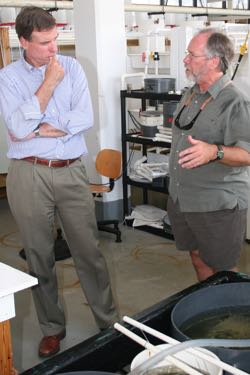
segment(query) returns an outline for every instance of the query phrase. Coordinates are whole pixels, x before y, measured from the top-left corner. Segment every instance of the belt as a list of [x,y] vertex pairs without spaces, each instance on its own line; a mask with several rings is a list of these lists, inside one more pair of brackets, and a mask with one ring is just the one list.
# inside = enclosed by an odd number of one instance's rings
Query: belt
[[38,157],[31,156],[22,159],[20,160],[24,160],[30,162],[34,164],[38,164],[50,167],[61,168],[59,167],[64,167],[69,165],[75,161],[79,159],[79,156],[78,158],[63,160],[51,160],[38,158]]

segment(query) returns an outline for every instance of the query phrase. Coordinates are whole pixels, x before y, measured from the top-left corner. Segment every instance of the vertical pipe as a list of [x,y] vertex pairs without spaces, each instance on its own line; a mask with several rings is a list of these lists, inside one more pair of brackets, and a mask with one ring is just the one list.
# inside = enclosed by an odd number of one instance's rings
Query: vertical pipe
[[146,51],[145,67],[145,78],[148,74],[148,69],[150,58],[150,32],[148,32],[147,35]]
[[123,186],[123,217],[124,217],[129,214],[128,186],[127,181],[128,175],[127,154],[127,149],[128,145],[126,141],[127,126],[126,125],[126,116],[127,112],[126,107],[126,91],[121,91],[120,94],[121,116],[121,125],[122,147],[122,156],[123,154],[122,160]]
[[[159,45],[158,41],[159,35],[157,31],[155,34],[155,50],[158,54],[159,52]],[[157,60],[155,60],[155,73],[156,77],[158,75],[158,71],[159,61]]]

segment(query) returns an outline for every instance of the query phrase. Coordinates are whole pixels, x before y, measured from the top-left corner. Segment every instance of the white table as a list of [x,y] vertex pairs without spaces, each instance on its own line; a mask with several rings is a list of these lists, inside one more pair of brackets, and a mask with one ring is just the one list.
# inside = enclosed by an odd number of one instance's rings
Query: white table
[[14,293],[33,286],[39,283],[37,279],[21,271],[15,269],[5,264],[0,262],[0,375],[11,375],[13,370],[12,355],[12,348],[9,319],[13,318],[15,316],[15,312]]

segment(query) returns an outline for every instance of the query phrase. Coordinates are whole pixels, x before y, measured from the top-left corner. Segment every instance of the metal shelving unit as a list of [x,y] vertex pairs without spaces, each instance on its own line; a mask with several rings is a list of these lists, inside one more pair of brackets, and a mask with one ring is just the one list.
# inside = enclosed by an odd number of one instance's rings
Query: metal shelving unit
[[[121,108],[121,125],[123,172],[123,208],[124,216],[130,214],[129,210],[128,191],[128,187],[129,185],[138,187],[142,189],[143,197],[143,204],[148,204],[148,190],[154,191],[167,194],[168,192],[168,178],[165,178],[162,184],[158,184],[157,182],[150,183],[138,182],[130,179],[127,173],[128,154],[127,149],[127,144],[140,144],[142,147],[142,156],[147,156],[148,148],[150,146],[169,148],[172,146],[170,142],[156,141],[150,138],[142,137],[139,132],[128,133],[127,124],[127,99],[131,98],[140,100],[140,107],[142,110],[146,110],[146,100],[153,100],[162,102],[173,101],[179,101],[182,95],[174,94],[146,92],[142,90],[133,90],[131,91],[123,90],[120,92]],[[160,229],[147,226],[142,226],[137,228],[159,235],[169,238],[173,238],[172,233]]]

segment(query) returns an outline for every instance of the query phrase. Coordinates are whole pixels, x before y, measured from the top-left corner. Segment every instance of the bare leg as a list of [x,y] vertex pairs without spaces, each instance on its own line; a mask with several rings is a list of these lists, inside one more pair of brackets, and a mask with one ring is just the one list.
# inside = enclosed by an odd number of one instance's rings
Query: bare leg
[[199,281],[202,281],[213,275],[215,272],[212,268],[205,264],[200,257],[199,252],[199,250],[194,250],[190,252],[191,259]]
[[[198,281],[202,281],[206,279],[219,271],[217,270],[212,268],[205,264],[202,259],[201,259],[199,254],[199,250],[195,250],[190,252],[191,260],[197,275]],[[236,267],[233,268],[228,271],[238,272],[238,268]]]

